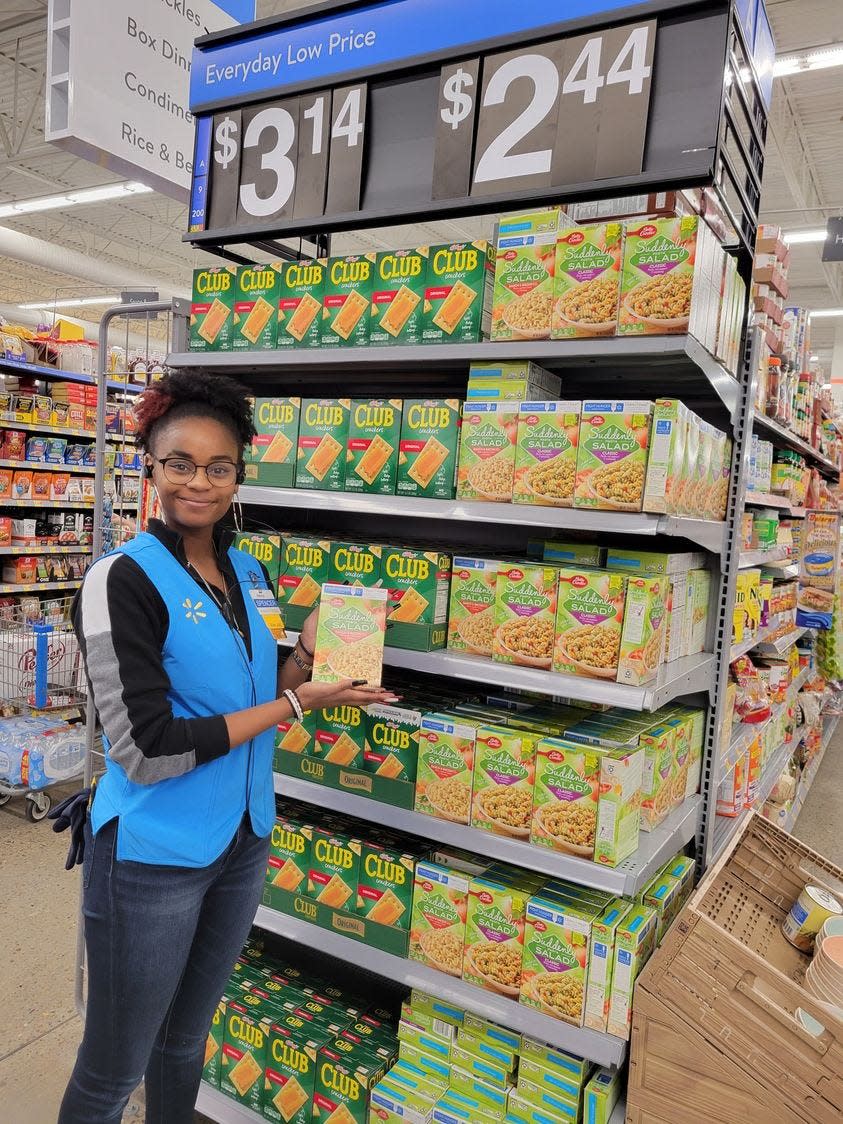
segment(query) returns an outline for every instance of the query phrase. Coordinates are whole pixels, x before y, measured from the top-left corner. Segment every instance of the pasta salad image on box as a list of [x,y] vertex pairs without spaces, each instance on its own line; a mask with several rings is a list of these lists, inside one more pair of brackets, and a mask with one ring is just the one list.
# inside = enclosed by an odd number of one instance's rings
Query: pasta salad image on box
[[643,503],[652,410],[652,403],[647,401],[585,401],[582,408],[577,465],[577,476],[574,506],[603,510],[640,511]]
[[320,600],[313,673],[313,681],[336,682],[347,678],[365,680],[369,686],[379,686],[381,681],[384,639],[386,624],[387,590],[325,583]]

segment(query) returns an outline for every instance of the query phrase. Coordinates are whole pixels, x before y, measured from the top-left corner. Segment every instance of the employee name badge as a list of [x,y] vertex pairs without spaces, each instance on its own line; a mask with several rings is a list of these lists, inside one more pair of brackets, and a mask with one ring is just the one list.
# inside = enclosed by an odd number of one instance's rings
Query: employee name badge
[[286,633],[279,605],[270,589],[265,588],[251,588],[249,592],[254,605],[276,642],[286,639]]

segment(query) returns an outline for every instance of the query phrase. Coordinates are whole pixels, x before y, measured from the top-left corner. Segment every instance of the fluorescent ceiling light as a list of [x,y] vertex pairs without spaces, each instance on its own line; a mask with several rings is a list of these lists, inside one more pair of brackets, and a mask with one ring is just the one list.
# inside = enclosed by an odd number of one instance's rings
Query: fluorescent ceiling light
[[843,65],[843,45],[832,45],[825,48],[811,51],[796,55],[777,57],[773,66],[773,76],[780,78],[799,73],[835,67]]
[[51,299],[36,302],[32,302],[18,305],[21,310],[49,310],[59,308],[68,308],[88,305],[121,304],[121,297],[114,295],[106,296],[77,298],[78,299],[64,299],[56,301]]
[[784,232],[783,237],[785,241],[790,245],[825,242],[826,236],[826,228],[811,228],[788,232]]
[[136,194],[150,193],[153,189],[137,181],[130,181],[60,194],[0,204],[0,218],[12,217],[16,215],[70,207],[76,205],[129,197]]
[[809,362],[815,362],[819,361],[819,356],[815,354],[809,356]]
[[843,317],[843,308],[832,308],[830,309],[821,309],[813,310],[809,313],[810,319],[825,318],[830,318]]

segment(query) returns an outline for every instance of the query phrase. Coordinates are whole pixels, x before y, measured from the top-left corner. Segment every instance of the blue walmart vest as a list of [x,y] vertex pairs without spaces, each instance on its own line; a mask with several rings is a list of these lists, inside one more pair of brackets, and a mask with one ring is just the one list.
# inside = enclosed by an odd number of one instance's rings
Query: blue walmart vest
[[[110,758],[105,738],[107,769],[98,784],[91,814],[93,831],[118,816],[117,858],[157,865],[204,867],[216,860],[231,841],[248,807],[253,831],[260,836],[270,833],[275,815],[272,767],[274,732],[272,728],[246,744],[233,748],[228,754],[174,778],[147,785],[132,783],[121,766]],[[154,584],[169,610],[169,627],[162,654],[171,685],[170,700],[174,717],[207,717],[237,711],[275,699],[277,682],[277,645],[249,595],[255,572],[254,558],[232,547],[228,553],[244,595],[251,636],[251,660],[241,637],[226,623],[217,605],[162,543],[150,534],[141,534],[119,550],[132,557]]]

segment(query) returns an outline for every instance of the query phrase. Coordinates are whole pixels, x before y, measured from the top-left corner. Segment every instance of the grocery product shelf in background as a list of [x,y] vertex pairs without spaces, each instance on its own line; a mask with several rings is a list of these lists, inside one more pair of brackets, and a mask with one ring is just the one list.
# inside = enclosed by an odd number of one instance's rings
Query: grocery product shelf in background
[[625,862],[615,868],[474,828],[443,820],[299,778],[277,773],[273,777],[277,794],[353,816],[379,825],[463,848],[490,859],[506,861],[517,866],[617,894],[632,895],[642,888],[672,856],[695,836],[700,808],[700,797],[691,797],[675,810],[653,831],[640,833],[638,850]]
[[[93,386],[97,384],[96,376],[59,369],[42,365],[4,360],[0,359],[0,370],[13,373],[26,375],[33,378],[42,380],[67,381]],[[123,391],[131,394],[143,392],[145,386],[110,380],[107,383],[107,389],[115,391]]]
[[[733,662],[741,656],[763,644],[767,643],[767,638],[772,636],[781,626],[781,619],[777,616],[769,621],[768,625],[754,636],[745,639],[733,645],[730,650],[729,663]],[[788,647],[795,641],[791,640],[784,647]],[[791,637],[791,632],[786,635]]]
[[65,554],[90,555],[92,551],[90,545],[81,545],[63,544],[50,546],[32,545],[20,545],[0,547],[0,556],[11,556],[36,554],[40,556],[45,555],[60,555]]
[[626,1055],[627,1042],[615,1036],[566,1023],[510,999],[494,994],[417,962],[399,957],[340,934],[260,905],[254,918],[257,926],[300,944],[319,948],[320,952],[351,963],[377,976],[421,990],[508,1028],[606,1066],[619,1065]]
[[[588,396],[622,397],[631,371],[635,371],[637,389],[651,387],[653,399],[664,394],[667,388],[678,397],[692,396],[696,384],[708,383],[734,418],[739,407],[740,388],[736,379],[691,336],[668,335],[640,337],[605,337],[552,341],[485,342],[474,344],[450,344],[332,349],[281,349],[273,351],[195,352],[172,353],[165,362],[172,367],[194,367],[243,375],[283,374],[285,382],[312,383],[315,374],[349,376],[343,392],[354,396],[353,377],[375,373],[381,376],[394,372],[399,380],[414,370],[465,372],[471,363],[530,359],[550,370],[572,369],[566,379],[581,377]],[[599,391],[589,386],[590,378],[599,369],[601,380]]]
[[[0,419],[0,429],[8,429],[23,430],[39,433],[46,433],[60,436],[94,440],[96,436],[95,431],[86,429],[44,424],[36,422],[19,422],[7,419]],[[122,444],[134,444],[134,436],[115,433],[106,433],[106,441]]]
[[781,562],[787,560],[788,556],[787,548],[783,547],[778,547],[771,550],[757,550],[742,552],[739,557],[738,567],[741,569],[762,566],[766,566],[772,563]]
[[[795,702],[799,691],[814,671],[813,667],[804,667],[789,687],[784,701],[772,707],[770,717],[761,723],[738,723],[733,727],[732,738],[719,763],[717,775],[718,785],[736,764],[738,759],[752,740],[772,722],[780,719],[785,710]],[[796,731],[791,744],[795,750],[801,739]]]
[[580,508],[563,508],[521,504],[489,503],[356,493],[348,493],[282,488],[246,484],[241,486],[239,493],[242,502],[256,505],[302,509],[309,511],[338,511],[383,517],[392,516],[517,525],[556,531],[574,530],[593,533],[621,533],[647,536],[666,535],[685,538],[717,554],[722,550],[725,523],[685,517],[646,513],[597,511]]
[[798,627],[783,636],[771,641],[767,641],[756,644],[755,649],[761,655],[782,655],[809,630],[805,627]]
[[756,412],[754,416],[754,424],[757,429],[763,431],[766,436],[773,439],[773,443],[790,449],[803,455],[823,472],[834,477],[840,476],[838,466],[832,461],[821,454],[818,450],[784,426],[763,414]]
[[[45,582],[38,582],[21,584],[15,583],[0,583],[0,594],[26,594],[61,590],[78,589],[81,585],[81,579],[68,580]],[[37,552],[38,548],[34,546],[33,551]],[[80,550],[79,553],[87,553]]]
[[[387,646],[384,650],[384,663],[389,666],[431,674],[441,675],[546,695],[566,697],[639,711],[654,711],[677,697],[708,691],[713,684],[716,660],[711,652],[681,658],[661,667],[657,679],[645,686],[638,687],[601,680],[576,677],[468,656],[445,649],[428,652],[414,651]],[[297,642],[298,632],[289,632],[282,644],[292,646]]]
[[[202,1082],[196,1102],[196,1110],[219,1124],[258,1124],[265,1121],[265,1117],[247,1108],[225,1094]],[[610,1117],[609,1124],[623,1124],[625,1117],[625,1104],[620,1101]]]
[[829,744],[833,738],[842,715],[829,715],[824,721],[824,729],[821,749],[815,758],[808,766],[802,778],[792,807],[784,826],[788,833],[792,831],[820,768]]

